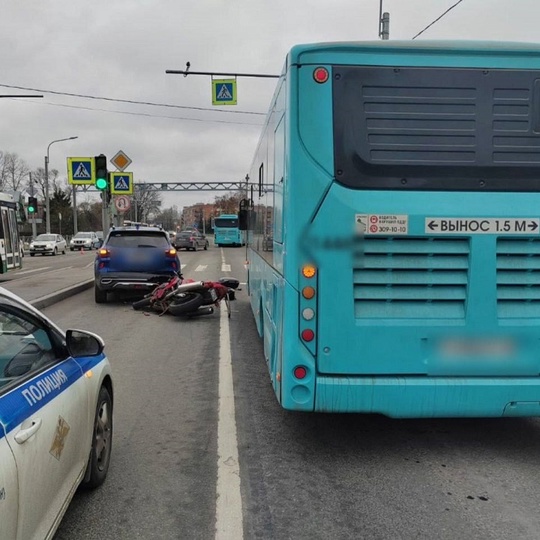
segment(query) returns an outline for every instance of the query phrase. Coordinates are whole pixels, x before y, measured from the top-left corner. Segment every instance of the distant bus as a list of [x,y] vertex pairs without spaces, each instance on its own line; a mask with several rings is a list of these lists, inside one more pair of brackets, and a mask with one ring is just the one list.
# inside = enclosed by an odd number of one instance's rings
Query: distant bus
[[241,246],[245,245],[245,231],[239,229],[239,224],[238,215],[234,214],[222,214],[214,219],[214,241],[217,246]]
[[[393,417],[487,417],[540,416],[540,45],[531,44],[464,42],[384,41],[294,46],[287,57],[249,174],[255,181],[253,203],[255,222],[248,236],[248,291],[275,395],[284,408],[303,411],[380,413]],[[266,249],[271,219],[272,250]]]
[[18,209],[18,205],[14,197],[6,193],[0,193],[0,211],[1,215],[0,224],[0,273],[5,273],[12,269],[22,268],[22,244],[19,236],[17,215]]

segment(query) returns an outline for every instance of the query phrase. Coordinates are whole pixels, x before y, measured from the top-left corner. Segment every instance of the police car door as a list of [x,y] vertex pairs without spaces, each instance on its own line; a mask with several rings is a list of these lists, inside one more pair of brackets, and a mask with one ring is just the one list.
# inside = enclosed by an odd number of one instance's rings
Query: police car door
[[5,383],[4,392],[0,397],[0,419],[17,466],[19,494],[17,524],[17,539],[47,538],[83,474],[88,459],[90,425],[86,382],[77,363],[68,357],[60,335],[43,320],[13,301],[2,299],[0,305],[0,375]]
[[14,458],[6,439],[4,427],[0,423],[0,529],[3,537],[8,539],[15,538],[17,522],[18,500],[17,472]]

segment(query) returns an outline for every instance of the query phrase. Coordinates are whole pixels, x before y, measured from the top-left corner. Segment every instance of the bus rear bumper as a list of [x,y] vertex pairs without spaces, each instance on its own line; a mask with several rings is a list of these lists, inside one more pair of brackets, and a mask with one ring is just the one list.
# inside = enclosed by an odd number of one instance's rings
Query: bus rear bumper
[[[376,413],[395,418],[491,417],[523,417],[540,416],[540,378],[453,378],[405,377],[317,377],[314,410],[318,412],[329,412]],[[297,404],[291,407],[298,410]]]

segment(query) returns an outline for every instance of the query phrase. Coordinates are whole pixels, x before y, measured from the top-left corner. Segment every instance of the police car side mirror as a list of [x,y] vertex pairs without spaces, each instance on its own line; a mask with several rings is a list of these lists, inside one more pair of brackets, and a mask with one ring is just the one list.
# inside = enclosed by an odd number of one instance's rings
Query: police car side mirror
[[96,356],[100,355],[103,351],[104,347],[104,341],[97,335],[86,331],[73,329],[66,332],[66,344],[69,354],[74,358]]

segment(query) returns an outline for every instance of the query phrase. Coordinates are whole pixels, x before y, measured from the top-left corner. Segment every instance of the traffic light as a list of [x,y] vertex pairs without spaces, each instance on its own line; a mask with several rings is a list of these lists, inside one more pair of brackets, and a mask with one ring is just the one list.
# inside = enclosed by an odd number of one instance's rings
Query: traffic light
[[95,187],[100,191],[104,191],[108,190],[109,185],[109,181],[107,167],[107,159],[105,155],[101,154],[95,157]]
[[27,211],[28,209],[28,214],[32,214],[36,213],[37,209],[37,198],[32,196],[30,197],[28,197],[28,204]]

